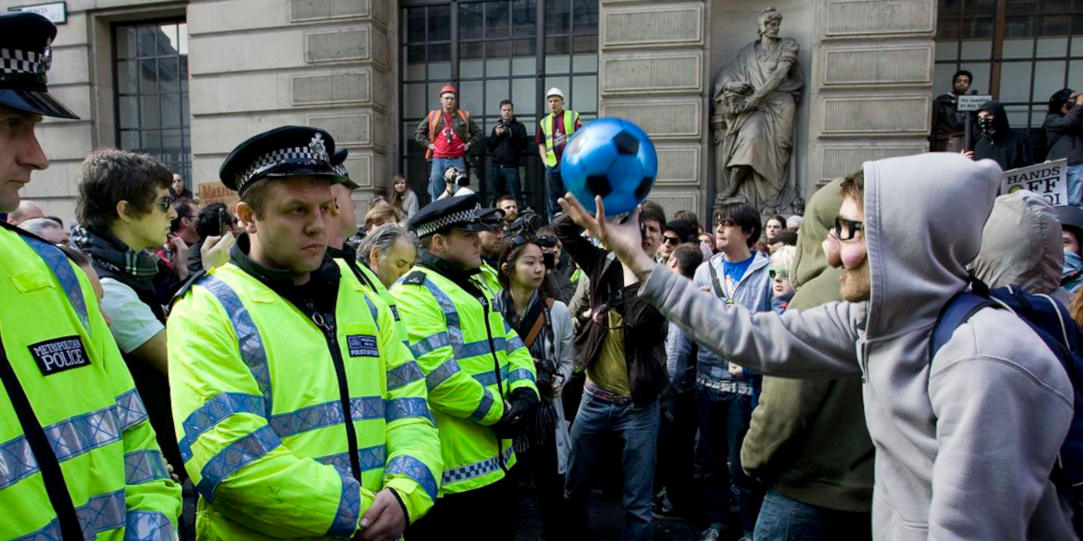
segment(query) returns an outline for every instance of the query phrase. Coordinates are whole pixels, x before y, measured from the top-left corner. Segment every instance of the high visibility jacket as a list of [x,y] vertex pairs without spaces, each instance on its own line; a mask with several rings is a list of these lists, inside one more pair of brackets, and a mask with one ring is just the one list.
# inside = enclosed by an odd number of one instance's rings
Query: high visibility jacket
[[[5,372],[0,390],[0,539],[62,539],[61,526],[52,496],[63,492],[70,500],[66,516],[77,518],[86,539],[110,540],[133,539],[173,540],[181,507],[179,487],[169,477],[146,412],[102,314],[86,275],[55,247],[44,241],[6,227],[0,228],[0,371]],[[47,485],[50,463],[59,463],[58,485]],[[55,458],[39,455],[33,446],[35,432],[50,449],[39,448]]]
[[401,323],[396,303],[390,292],[375,273],[362,261],[358,260],[355,267],[361,272],[365,279],[361,281],[362,287],[367,291],[372,294],[373,298],[378,299],[388,306],[393,316],[395,327],[401,340],[408,345],[408,338],[406,329]]
[[[541,128],[544,135],[547,152],[546,157],[546,165],[549,167],[556,167],[558,163],[554,148],[555,116],[551,113],[542,118]],[[570,138],[575,131],[575,125],[579,118],[579,113],[574,111],[564,110],[562,116],[562,122],[564,126],[565,137]]]
[[[484,261],[480,268],[480,275],[489,287],[493,294],[498,304],[502,298],[499,294],[503,287],[499,280],[499,276],[498,272],[494,267]],[[500,310],[502,314],[504,312]]]
[[391,287],[408,334],[411,348],[426,379],[431,407],[438,425],[444,468],[441,478],[441,494],[464,492],[486,486],[503,478],[515,462],[511,439],[499,439],[490,427],[502,418],[505,407],[504,402],[515,388],[529,388],[536,392],[533,362],[528,350],[494,305],[494,295],[485,282],[476,274],[469,279],[473,294],[431,268],[419,267]]
[[[182,456],[200,495],[197,528],[200,539],[235,539],[351,537],[359,527],[359,520],[381,488],[392,487],[406,506],[411,522],[424,514],[435,501],[441,465],[436,430],[426,402],[424,378],[394,330],[391,311],[372,302],[344,262],[338,261],[340,277],[333,325],[325,321],[323,329],[263,283],[231,262],[198,279],[175,305],[167,325],[173,410]],[[343,404],[348,398],[362,483],[353,476]],[[345,387],[340,389],[339,368],[345,373]]]

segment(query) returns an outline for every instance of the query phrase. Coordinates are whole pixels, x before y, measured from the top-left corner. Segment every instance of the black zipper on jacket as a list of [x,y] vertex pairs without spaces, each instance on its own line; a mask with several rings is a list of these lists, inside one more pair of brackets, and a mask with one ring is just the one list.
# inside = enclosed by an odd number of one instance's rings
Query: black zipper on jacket
[[331,355],[337,378],[340,402],[343,413],[343,420],[345,425],[349,450],[349,457],[352,474],[357,481],[361,483],[361,471],[358,454],[358,447],[356,431],[352,417],[349,391],[344,362],[336,336],[335,327],[333,323],[325,321],[318,311],[313,311],[311,319],[316,326],[320,328],[324,335]]
[[17,377],[6,355],[1,336],[0,338],[0,379],[18,418],[24,436],[38,465],[50,504],[56,513],[62,539],[74,541],[84,539],[82,529],[58,460],[48,441],[45,433],[33,410],[28,398]]

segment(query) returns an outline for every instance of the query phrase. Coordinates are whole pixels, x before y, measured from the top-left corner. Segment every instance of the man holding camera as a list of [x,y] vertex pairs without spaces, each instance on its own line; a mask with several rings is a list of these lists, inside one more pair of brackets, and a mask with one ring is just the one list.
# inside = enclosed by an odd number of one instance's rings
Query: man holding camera
[[430,515],[410,526],[406,533],[407,539],[436,539],[447,535],[449,524],[469,525],[469,539],[514,539],[515,497],[507,474],[517,461],[511,444],[539,403],[532,356],[496,307],[496,295],[478,271],[482,264],[478,232],[494,226],[480,208],[476,194],[436,201],[421,209],[409,222],[421,240],[422,252],[415,270],[393,285],[391,291],[408,334],[408,343],[427,382],[429,403],[439,429],[443,469],[438,500]]
[[522,192],[519,174],[520,159],[528,144],[526,130],[522,123],[518,122],[514,114],[514,105],[511,100],[507,99],[500,102],[500,119],[492,131],[487,143],[492,162],[490,182],[490,201],[510,193],[519,206],[523,206]]

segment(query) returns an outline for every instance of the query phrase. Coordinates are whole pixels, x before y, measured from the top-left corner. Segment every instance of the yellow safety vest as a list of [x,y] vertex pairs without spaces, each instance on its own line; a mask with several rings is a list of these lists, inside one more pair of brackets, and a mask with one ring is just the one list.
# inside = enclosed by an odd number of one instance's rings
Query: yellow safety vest
[[[546,165],[549,167],[555,167],[558,163],[554,148],[555,116],[551,113],[542,119],[541,128],[545,137],[545,142],[547,150],[546,159]],[[564,110],[562,116],[562,121],[565,129],[564,132],[567,138],[571,137],[575,130],[575,123],[578,121],[579,113],[572,111]]]
[[[90,539],[121,541],[128,538],[173,540],[181,507],[179,486],[170,479],[145,410],[84,273],[56,247],[40,239],[5,226],[0,229],[0,366],[8,375],[0,389],[0,539],[62,539],[60,521],[51,501],[41,464],[22,426],[42,435],[59,465],[62,489],[69,498],[83,533]],[[24,395],[30,410],[20,419],[8,377],[15,376],[16,393]]]
[[[167,325],[173,410],[182,456],[200,495],[197,528],[200,539],[237,539],[351,537],[359,527],[359,520],[380,488],[393,488],[406,506],[411,522],[426,513],[436,498],[441,467],[438,437],[426,401],[424,378],[395,331],[391,311],[372,302],[345,263],[338,261],[340,276],[333,333],[329,336],[291,303],[231,262],[198,279],[175,305]],[[343,369],[362,482],[354,479],[337,365]]]
[[494,294],[477,274],[470,278],[471,283],[482,295],[480,299],[436,271],[426,267],[419,267],[391,287],[408,333],[410,346],[426,379],[431,407],[438,426],[444,465],[441,481],[441,494],[465,492],[489,485],[501,479],[515,463],[511,439],[499,439],[491,428],[504,415],[504,402],[514,389],[529,388],[536,393],[534,365],[529,352],[495,306]]

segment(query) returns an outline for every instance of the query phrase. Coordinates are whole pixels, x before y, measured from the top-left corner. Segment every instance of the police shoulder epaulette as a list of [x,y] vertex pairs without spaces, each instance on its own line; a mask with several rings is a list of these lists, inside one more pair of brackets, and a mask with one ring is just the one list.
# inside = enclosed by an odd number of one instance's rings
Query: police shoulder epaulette
[[170,301],[170,306],[174,305],[177,301],[183,297],[191,288],[194,285],[204,277],[208,276],[206,269],[200,269],[199,271],[189,276],[189,277],[182,285],[174,295]]
[[419,270],[411,273],[405,277],[402,281],[404,284],[417,285],[424,285],[426,278],[426,274]]

